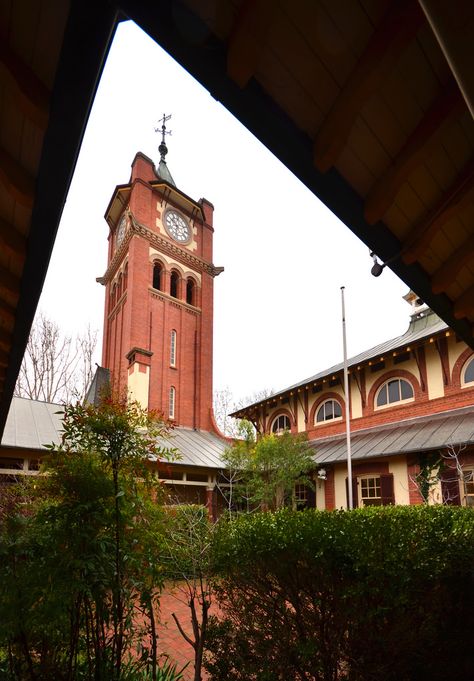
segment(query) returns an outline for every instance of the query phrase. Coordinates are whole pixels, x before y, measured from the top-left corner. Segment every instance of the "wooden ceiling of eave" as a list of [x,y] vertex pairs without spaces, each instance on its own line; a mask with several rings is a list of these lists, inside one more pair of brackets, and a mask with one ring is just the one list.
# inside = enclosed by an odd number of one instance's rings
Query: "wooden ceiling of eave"
[[[449,82],[454,81],[447,59],[427,21],[421,6],[439,4],[438,0],[315,0],[311,3],[286,0],[183,0],[181,5],[149,7],[146,3],[121,0],[121,7],[235,115],[333,211],[360,238],[385,261],[390,260],[389,266],[474,348],[473,328],[458,306],[454,316],[455,302],[444,293],[433,294],[430,274],[421,258],[409,265],[399,256],[403,246],[396,230],[409,236],[428,205],[432,211],[438,197],[437,184],[449,193],[452,168],[456,163],[447,152],[449,163],[444,163],[442,137],[465,104],[454,86],[451,98]],[[452,0],[450,6],[453,15],[470,0]],[[432,267],[440,268],[445,255],[431,255]],[[456,285],[466,287],[466,273],[456,279]],[[461,123],[469,138],[471,121]],[[461,35],[464,52],[471,44]],[[442,238],[435,238],[434,244],[444,243]],[[437,108],[436,93],[442,106]],[[378,196],[370,196],[378,188]]]
[[70,3],[65,0],[16,0],[11,3],[0,3],[0,435],[3,429],[15,383],[45,277],[55,237],[93,97],[117,20],[117,9],[107,2],[97,2],[92,9],[89,4],[74,0]]
[[0,396],[3,390],[13,344],[15,327],[32,212],[35,200],[35,185],[48,118],[49,101],[68,10],[68,2],[25,2],[2,3],[0,14]]

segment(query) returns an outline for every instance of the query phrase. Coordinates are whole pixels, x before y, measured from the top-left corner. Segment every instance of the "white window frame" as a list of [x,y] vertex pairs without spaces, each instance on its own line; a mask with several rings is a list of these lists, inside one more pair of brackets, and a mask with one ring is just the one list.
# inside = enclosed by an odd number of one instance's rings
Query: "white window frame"
[[176,403],[176,390],[174,386],[171,386],[169,390],[169,419],[173,420],[175,419]]
[[[358,476],[358,498],[359,506],[363,507],[373,505],[382,505],[381,480],[381,476],[378,474],[366,474],[368,475]],[[363,482],[369,480],[379,481],[378,482],[375,487],[375,491],[378,487],[379,492],[379,496],[372,496],[363,497],[362,492]],[[364,499],[370,500],[371,499],[375,499],[380,500],[380,504],[365,504]]]
[[[462,474],[462,478],[460,481],[462,505],[472,507],[474,507],[474,467],[471,466],[463,469]],[[471,486],[467,492],[466,487],[466,483]],[[468,497],[470,501],[468,502]]]
[[[339,401],[333,398],[329,398],[321,403],[315,412],[314,419],[314,426],[320,426],[325,424],[334,422],[341,421],[343,417],[342,414],[343,409]],[[317,418],[320,410],[324,408],[327,403],[337,404],[341,410],[341,415],[331,418],[321,420],[323,421],[318,421]],[[333,412],[334,414],[334,407]]]
[[[398,376],[389,379],[384,382],[377,391],[374,400],[374,410],[385,409],[389,408],[394,405],[403,404],[413,402],[415,398],[415,392],[412,383],[408,379]],[[412,391],[412,396],[408,398],[405,398],[394,401],[388,401],[388,386],[392,381],[397,381],[400,383],[402,381],[406,382],[410,387]],[[387,403],[382,405],[378,405],[378,400],[380,393],[387,385]],[[401,386],[399,390],[401,396]]]
[[[290,431],[291,429],[291,423],[290,419],[287,414],[280,414],[274,418],[271,425],[271,433],[277,435],[281,434],[282,433],[286,430]],[[276,430],[274,430],[274,426],[276,422],[280,420],[281,419],[286,419],[288,423],[288,427],[280,428]]]
[[474,380],[466,382],[465,377],[466,372],[469,367],[473,362],[474,364],[474,356],[471,356],[465,363],[462,370],[461,377],[461,387],[473,387],[474,385]]
[[177,338],[177,334],[176,330],[172,329],[170,333],[170,366],[172,367],[176,367],[176,356]]

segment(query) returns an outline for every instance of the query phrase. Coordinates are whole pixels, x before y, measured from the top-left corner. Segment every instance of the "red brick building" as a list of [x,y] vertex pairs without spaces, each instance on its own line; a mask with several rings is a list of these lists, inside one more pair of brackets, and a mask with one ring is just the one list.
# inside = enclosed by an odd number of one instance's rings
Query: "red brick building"
[[[421,503],[423,491],[422,476],[429,475],[428,501],[474,505],[474,352],[411,292],[405,298],[412,306],[410,324],[406,333],[349,359],[349,402],[352,460],[352,485],[354,505],[405,504]],[[318,471],[315,477],[317,507],[321,509],[345,508],[348,502],[347,453],[343,364],[337,364],[237,412],[236,416],[250,419],[260,433],[277,433],[284,428],[296,433],[305,432],[314,448]]]
[[[158,464],[158,473],[169,488],[171,500],[206,504],[214,517],[218,513],[217,475],[222,466],[221,457],[229,442],[219,431],[214,420],[212,407],[213,335],[213,280],[224,269],[213,265],[213,205],[205,199],[196,201],[177,188],[165,161],[167,151],[164,136],[159,149],[161,158],[157,169],[151,159],[139,152],[133,160],[129,182],[116,186],[104,216],[109,226],[107,270],[97,281],[106,286],[102,362],[89,391],[89,400],[94,400],[105,380],[110,382],[115,393],[132,396],[146,408],[156,410],[174,425],[170,444],[178,450],[181,459],[172,464]],[[59,406],[13,398],[2,442],[0,470],[10,480],[20,474],[35,473],[38,469],[38,460],[45,452],[44,443],[59,442],[60,420],[56,414]]]

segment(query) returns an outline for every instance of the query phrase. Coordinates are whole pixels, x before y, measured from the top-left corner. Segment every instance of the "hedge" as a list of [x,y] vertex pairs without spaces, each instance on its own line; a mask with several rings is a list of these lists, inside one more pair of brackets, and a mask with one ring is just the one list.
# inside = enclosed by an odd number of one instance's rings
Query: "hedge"
[[474,638],[471,623],[474,610],[474,513],[471,509],[437,506],[423,507],[371,507],[348,512],[284,511],[242,516],[232,523],[223,523],[217,531],[213,549],[213,567],[222,617],[211,622],[206,665],[213,681],[275,681],[279,679],[330,681],[427,681],[472,680],[474,676]]

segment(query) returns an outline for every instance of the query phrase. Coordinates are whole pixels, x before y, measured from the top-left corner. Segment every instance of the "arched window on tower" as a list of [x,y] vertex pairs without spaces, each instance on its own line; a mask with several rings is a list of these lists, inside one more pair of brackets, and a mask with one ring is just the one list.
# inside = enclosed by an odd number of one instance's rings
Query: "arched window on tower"
[[117,293],[117,297],[119,300],[122,294],[122,276],[121,272],[118,279]]
[[127,288],[128,282],[128,263],[126,263],[124,270],[123,286],[124,292]]
[[176,330],[172,329],[170,335],[170,366],[172,367],[176,367],[176,348],[177,334]]
[[169,419],[173,420],[174,418],[175,420],[175,410],[176,396],[176,392],[175,387],[171,386],[169,392]]
[[195,286],[194,281],[190,278],[189,278],[186,283],[186,302],[191,305],[195,305]]
[[172,271],[170,279],[170,295],[173,297],[178,298],[179,280],[179,276],[178,272],[174,271]]
[[161,290],[162,284],[162,269],[163,269],[161,264],[157,262],[155,262],[153,268],[153,279],[152,284],[153,288],[158,289],[156,290]]
[[111,291],[111,309],[115,306],[116,300],[116,285],[114,282],[114,284]]

